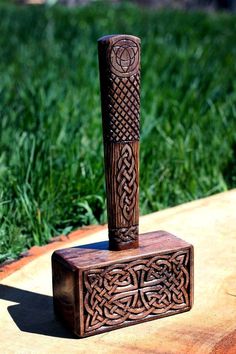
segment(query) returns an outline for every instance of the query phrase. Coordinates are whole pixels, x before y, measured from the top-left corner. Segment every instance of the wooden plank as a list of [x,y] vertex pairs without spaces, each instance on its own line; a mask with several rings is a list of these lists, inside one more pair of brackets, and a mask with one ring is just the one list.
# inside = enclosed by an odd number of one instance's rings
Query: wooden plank
[[[0,340],[2,353],[89,353],[115,353],[119,352],[136,353],[225,353],[231,354],[236,352],[236,221],[235,213],[236,197],[236,190],[227,192],[142,217],[140,221],[140,232],[149,232],[159,229],[168,231],[180,237],[184,240],[194,245],[195,253],[195,276],[194,305],[191,311],[178,315],[136,325],[84,339],[76,339],[54,318],[52,303],[50,251],[34,260],[2,281],[0,288]],[[102,230],[85,237],[82,241],[73,241],[67,246],[74,246],[78,244],[103,241],[107,236],[107,231]],[[63,242],[61,248],[64,248]]]

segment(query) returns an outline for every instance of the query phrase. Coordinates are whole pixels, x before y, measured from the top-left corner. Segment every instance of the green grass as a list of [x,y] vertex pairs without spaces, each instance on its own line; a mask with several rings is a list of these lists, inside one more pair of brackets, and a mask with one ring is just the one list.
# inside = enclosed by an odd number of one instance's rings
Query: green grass
[[107,33],[129,33],[142,37],[142,122],[140,186],[140,209],[143,214],[226,190],[236,185],[236,21],[236,16],[227,15],[165,11],[160,12],[135,8],[130,5],[109,6],[100,4],[74,9],[57,8],[0,6],[0,221],[0,262],[17,256],[30,246],[46,243],[51,237],[91,223],[102,223],[106,221],[101,120],[97,59],[97,38]]

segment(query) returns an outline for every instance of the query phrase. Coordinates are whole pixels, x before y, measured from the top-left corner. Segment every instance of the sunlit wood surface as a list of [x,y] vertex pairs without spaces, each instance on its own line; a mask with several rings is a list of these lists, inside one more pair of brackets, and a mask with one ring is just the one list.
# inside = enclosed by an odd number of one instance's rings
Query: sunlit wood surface
[[[166,230],[193,244],[195,249],[195,292],[194,307],[190,312],[149,322],[84,339],[76,339],[54,318],[52,304],[50,251],[34,260],[8,277],[1,281],[0,294],[0,353],[205,353],[236,353],[236,190],[231,191],[148,215],[141,218],[141,233],[156,230]],[[77,241],[66,245],[65,247],[99,241],[106,239],[106,230],[100,230],[84,237],[78,237]]]

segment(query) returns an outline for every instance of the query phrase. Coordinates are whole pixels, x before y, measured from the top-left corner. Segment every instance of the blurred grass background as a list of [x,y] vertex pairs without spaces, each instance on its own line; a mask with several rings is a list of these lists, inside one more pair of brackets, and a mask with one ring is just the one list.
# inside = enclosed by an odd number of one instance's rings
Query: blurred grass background
[[1,4],[0,9],[0,215],[0,262],[16,257],[23,251],[33,245],[45,244],[51,237],[62,233],[66,234],[82,225],[106,222],[101,120],[96,40],[105,33],[126,33],[140,36],[142,40],[142,120],[140,187],[140,209],[143,214],[223,191],[236,185],[236,15],[166,10],[158,11],[143,9],[127,4],[110,5],[99,3],[73,9],[58,7],[20,7]]

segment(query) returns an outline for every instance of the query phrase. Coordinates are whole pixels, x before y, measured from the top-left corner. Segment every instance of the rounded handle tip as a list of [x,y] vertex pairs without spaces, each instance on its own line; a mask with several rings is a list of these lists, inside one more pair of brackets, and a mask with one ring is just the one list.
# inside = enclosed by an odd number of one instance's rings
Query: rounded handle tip
[[140,44],[141,41],[140,38],[133,35],[121,34],[113,34],[109,35],[106,35],[99,38],[98,41],[99,44],[111,44],[118,40],[131,40],[139,44]]

